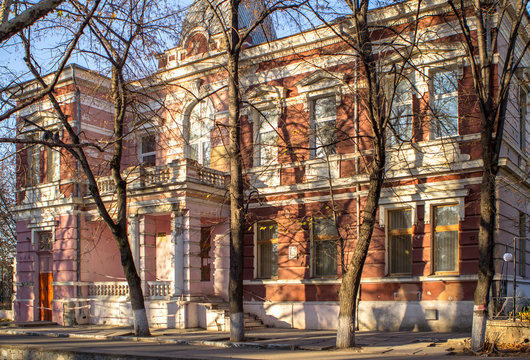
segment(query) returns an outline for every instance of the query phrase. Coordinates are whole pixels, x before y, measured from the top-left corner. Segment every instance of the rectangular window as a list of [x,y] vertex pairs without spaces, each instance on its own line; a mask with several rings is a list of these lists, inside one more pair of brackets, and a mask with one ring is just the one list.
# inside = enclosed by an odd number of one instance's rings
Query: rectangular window
[[432,77],[433,106],[433,126],[434,138],[438,138],[458,135],[458,91],[457,76],[455,71],[435,72]]
[[458,271],[459,223],[459,205],[444,205],[442,206],[434,206],[433,211],[433,272],[453,272]]
[[520,144],[520,149],[523,155],[526,155],[526,129],[527,107],[527,97],[528,93],[525,89],[521,87],[520,90],[520,107],[520,140],[519,138]]
[[156,165],[156,139],[155,135],[148,135],[141,138],[140,161],[142,165],[147,167]]
[[59,180],[59,153],[57,150],[50,148],[46,148],[46,182],[53,182]]
[[324,97],[315,99],[311,102],[312,106],[312,130],[314,134],[314,139],[312,142],[312,157],[316,157],[319,158],[328,155],[336,154],[336,98],[334,94],[333,96]]
[[412,98],[412,86],[409,80],[405,79],[405,80],[400,81],[394,92],[394,96],[392,102],[390,125],[388,140],[389,145],[393,146],[402,141],[410,141],[412,138],[413,127],[412,126],[413,117]]
[[519,212],[519,247],[518,252],[519,258],[517,259],[519,270],[518,272],[521,277],[526,277],[526,258],[527,248],[526,243],[527,245],[526,232],[526,214],[523,212]]
[[42,231],[44,232],[39,232],[37,236],[38,236],[38,251],[49,251],[53,250],[53,245],[54,241],[53,240],[53,236],[51,231]]
[[401,210],[388,211],[388,235],[390,272],[392,274],[410,274],[412,269],[412,213],[411,209],[405,209]]
[[257,224],[257,278],[264,279],[278,278],[278,240],[277,223],[273,222],[263,222]]
[[28,158],[28,168],[26,180],[27,180],[27,186],[34,186],[40,183],[41,163],[41,145],[36,144],[28,146],[27,150]]
[[210,257],[211,243],[211,227],[202,227],[201,230],[200,247],[201,269],[201,281],[210,281],[211,273]]
[[322,218],[313,220],[313,253],[314,277],[337,276],[337,261],[338,233],[333,218]]
[[277,159],[277,142],[278,140],[277,129],[279,114],[278,109],[274,108],[259,111],[257,118],[257,126],[255,140],[255,166],[265,166],[276,161]]

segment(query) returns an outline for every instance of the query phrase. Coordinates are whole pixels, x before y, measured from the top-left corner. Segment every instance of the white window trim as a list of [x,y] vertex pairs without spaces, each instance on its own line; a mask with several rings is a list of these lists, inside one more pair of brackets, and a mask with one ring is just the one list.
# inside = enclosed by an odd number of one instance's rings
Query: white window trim
[[[202,144],[206,143],[210,143],[210,152],[212,148],[211,137],[211,131],[210,135],[206,134],[192,141],[190,140],[191,136],[192,122],[192,115],[197,106],[200,106],[201,102],[193,102],[188,105],[188,109],[187,114],[184,118],[184,138],[185,140],[184,149],[185,158],[191,159],[191,146],[197,144],[198,148],[198,158],[197,160],[199,164],[204,165],[204,154],[202,151]],[[218,114],[213,103],[210,98],[206,98],[202,100],[207,102],[206,106],[211,109],[211,113],[205,116],[210,119],[213,125],[212,130],[215,128],[215,121]],[[211,161],[211,152],[210,154],[210,163]],[[195,86],[199,86],[196,83]]]
[[432,220],[432,210],[434,206],[438,206],[455,204],[459,206],[459,221],[464,221],[465,217],[465,203],[464,198],[455,198],[453,199],[449,198],[447,199],[429,200],[425,201],[424,212],[425,212],[424,217],[424,224],[430,224]]
[[[434,140],[451,138],[459,136],[459,105],[458,107],[459,97],[458,80],[461,79],[460,69],[454,68],[448,67],[450,68],[432,68],[430,72],[429,72],[431,79],[429,82],[429,94],[432,94],[430,105],[431,109],[434,109],[434,102],[439,99],[449,98],[452,97],[456,97],[456,112],[457,110],[456,119],[456,134],[449,135],[445,136],[436,136],[436,128],[433,122],[429,128],[429,140]],[[457,84],[455,91],[447,94],[435,95],[434,86],[434,75],[439,73],[443,73],[446,72],[454,72],[456,76]],[[433,115],[431,111],[431,118]]]
[[[380,222],[379,220],[380,227],[384,227],[385,237],[385,274],[388,275],[400,277],[409,277],[413,274],[394,274],[390,272],[390,261],[389,230],[389,226],[387,226],[388,212],[392,211],[403,210],[411,210],[411,215],[412,219],[411,226],[413,230],[418,221],[417,214],[417,203],[402,203],[398,204],[392,204],[380,206]],[[414,238],[414,231],[411,237],[411,243]],[[411,252],[413,249],[412,242],[411,244]],[[411,262],[412,260],[412,252],[411,254]]]
[[[441,200],[426,202],[425,207],[425,224],[434,224],[434,215],[433,208],[439,206],[455,206],[455,205],[459,207],[458,218],[458,223],[463,220],[463,213],[464,209],[463,204],[463,199],[455,199],[455,201],[447,200]],[[457,258],[456,270],[448,271],[435,271],[434,254],[434,239],[435,229],[433,225],[430,230],[430,245],[431,249],[430,254],[430,274],[437,276],[444,276],[444,273],[448,275],[453,276],[460,271],[459,259],[460,257],[460,248],[459,244],[460,234],[460,230],[458,231]]]
[[52,236],[52,251],[53,249],[53,245],[55,242],[55,226],[46,226],[42,227],[36,228],[31,229],[31,241],[33,248],[36,251],[40,251],[39,248],[39,242],[38,244],[39,238],[39,234],[45,232],[51,232]]
[[[393,116],[394,111],[393,110],[394,108],[399,106],[410,105],[411,129],[410,135],[410,139],[404,141],[412,141],[414,136],[414,95],[417,89],[416,86],[416,76],[415,71],[410,72],[406,71],[400,76],[402,77],[400,81],[399,80],[395,89],[392,88],[393,84],[387,84],[387,94],[393,94],[394,95],[391,108],[390,116]],[[404,100],[400,101],[396,101],[396,96],[399,94],[397,90],[401,83],[404,83],[410,86],[410,95]],[[387,128],[388,135],[387,140],[388,146],[393,147],[398,147],[402,145],[399,141],[395,136],[389,125]],[[391,144],[391,138],[394,138],[396,142]]]
[[[327,219],[332,218],[332,216],[328,217],[322,216],[316,217],[311,217],[310,230],[310,270],[311,278],[316,280],[321,279],[325,280],[326,279],[336,278],[338,275],[338,269],[336,269],[336,273],[333,275],[316,275],[316,258],[315,241],[314,237],[315,235],[314,230],[314,226],[315,220],[320,219]],[[336,258],[337,266],[339,263],[338,257],[339,253],[337,250],[337,260]]]
[[[519,86],[519,94],[518,98],[519,106],[518,105],[520,115],[519,120],[519,125],[520,129],[519,130],[520,134],[519,143],[519,148],[523,156],[527,155],[526,149],[528,145],[528,141],[526,138],[528,118],[528,115],[530,107],[528,105],[529,101],[530,89],[528,85],[521,83]],[[523,120],[522,111],[523,108],[522,99],[523,101],[521,92],[524,92],[525,96],[526,103],[524,105],[525,113]]]
[[[50,169],[48,169],[48,162],[47,166],[47,175],[46,173],[47,178],[47,182],[50,183],[56,182],[60,180],[60,168],[61,164],[60,157],[60,150],[55,148],[46,148],[47,153],[46,157],[47,156],[51,154],[51,161],[53,168],[52,178],[51,181],[48,177],[48,176]],[[49,161],[48,158],[47,161]]]
[[[318,142],[316,133],[317,123],[323,123],[333,121],[335,122],[335,126],[337,126],[337,111],[341,105],[342,99],[342,95],[341,91],[337,88],[333,88],[320,91],[316,91],[312,92],[307,95],[306,103],[308,107],[309,113],[309,121],[310,133],[311,135],[309,139],[310,151],[309,159],[317,159],[316,153],[317,153],[316,147]],[[322,98],[332,97],[335,96],[335,115],[316,120],[315,116],[315,101]],[[329,156],[334,156],[338,154],[333,154]]]
[[[258,245],[257,241],[259,228],[258,228],[260,224],[266,223],[270,223],[274,222],[277,227],[277,232],[279,226],[277,221],[273,219],[266,220],[261,220],[254,223],[253,228],[254,232],[253,237],[253,242],[254,246],[253,253],[253,268],[254,266],[253,275],[253,280],[258,281],[272,281],[276,282],[280,276],[268,278],[258,278]],[[277,265],[278,270],[280,270],[279,261]],[[278,233],[278,239],[279,237],[279,231]]]
[[387,221],[388,217],[387,215],[388,211],[398,210],[405,209],[411,209],[412,225],[416,225],[418,223],[417,210],[417,206],[422,204],[415,202],[402,202],[404,203],[388,204],[384,204],[379,206],[379,227],[386,228]]
[[[273,159],[264,165],[261,160],[262,146],[260,142],[260,134],[274,131],[275,133],[277,143],[279,139],[278,132],[278,124],[281,117],[281,112],[282,108],[280,104],[276,103],[263,103],[253,109],[252,113],[253,135],[253,167],[266,167],[272,165],[278,164],[278,160],[279,152]],[[260,131],[262,128],[260,124],[262,112],[272,110],[277,111],[276,124],[274,124],[268,121],[264,129],[268,131]]]
[[[158,137],[157,134],[153,134],[146,131],[139,134],[138,133],[137,139],[137,143],[139,146],[137,147],[139,164],[143,164],[143,162],[144,158],[148,156],[155,155],[155,164],[156,166],[157,155],[156,146]],[[155,141],[155,150],[151,152],[143,153],[142,150],[142,143],[144,138],[150,136],[154,136]]]

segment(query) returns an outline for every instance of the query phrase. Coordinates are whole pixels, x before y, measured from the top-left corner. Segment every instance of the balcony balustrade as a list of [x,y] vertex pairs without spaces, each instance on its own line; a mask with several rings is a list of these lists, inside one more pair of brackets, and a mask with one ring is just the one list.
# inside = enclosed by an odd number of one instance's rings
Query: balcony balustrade
[[[212,186],[212,187],[225,189],[228,177],[227,173],[204,167],[192,160],[186,159],[181,160],[177,160],[165,165],[146,167],[140,167],[130,168],[125,171],[123,175],[128,182],[128,189],[135,190],[155,186],[168,185],[180,183],[191,182]],[[114,183],[111,177],[101,177],[96,180],[101,194],[109,194],[115,191]]]

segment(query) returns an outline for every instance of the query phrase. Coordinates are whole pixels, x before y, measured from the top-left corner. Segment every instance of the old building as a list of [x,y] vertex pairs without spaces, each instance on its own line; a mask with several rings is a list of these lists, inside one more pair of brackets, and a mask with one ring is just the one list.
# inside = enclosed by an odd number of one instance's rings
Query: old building
[[[243,52],[241,82],[244,92],[242,143],[248,207],[244,273],[245,311],[258,316],[266,325],[327,330],[336,327],[342,267],[357,236],[368,184],[365,166],[370,154],[370,129],[363,100],[364,76],[356,61],[355,51],[336,34],[353,31],[347,18],[333,23],[334,29],[322,27],[277,40],[271,22],[256,30]],[[359,328],[389,330],[418,329],[445,330],[470,327],[475,284],[477,280],[479,208],[482,169],[479,113],[473,94],[472,79],[449,7],[441,0],[422,4],[418,51],[397,78],[394,65],[400,61],[390,50],[395,45],[393,32],[375,30],[373,36],[383,54],[381,65],[388,77],[386,88],[395,92],[385,186],[381,198],[377,224],[363,274],[358,315]],[[128,181],[128,219],[131,248],[142,280],[151,326],[225,328],[223,302],[227,300],[229,258],[226,143],[227,99],[223,34],[198,0],[190,11],[179,45],[159,56],[159,69],[149,82],[155,85],[159,100],[150,103],[153,116],[148,122],[131,115],[123,169]],[[77,164],[64,150],[21,145],[17,189],[17,291],[14,308],[16,320],[119,324],[132,322],[127,288],[115,243],[97,212]],[[516,236],[525,237],[529,208],[527,93],[530,59],[527,55],[513,85],[501,155],[502,168],[498,183],[497,259]],[[109,79],[88,70],[72,65],[64,71],[58,85],[58,97],[66,114],[86,141],[110,141],[112,137],[112,104],[108,97]],[[18,113],[18,130],[23,137],[52,136],[66,138],[49,102],[42,101]],[[382,29],[399,29],[406,34],[414,1],[372,10],[369,18]],[[105,166],[110,154],[87,148],[105,201],[112,207],[114,190]],[[526,242],[520,242],[519,292],[529,293]],[[243,24],[251,23],[253,11],[243,12]],[[19,98],[30,97],[33,90],[29,86]],[[346,240],[343,253],[337,241],[340,236]],[[496,281],[503,280],[498,260]],[[499,45],[499,59],[503,59],[503,48]]]

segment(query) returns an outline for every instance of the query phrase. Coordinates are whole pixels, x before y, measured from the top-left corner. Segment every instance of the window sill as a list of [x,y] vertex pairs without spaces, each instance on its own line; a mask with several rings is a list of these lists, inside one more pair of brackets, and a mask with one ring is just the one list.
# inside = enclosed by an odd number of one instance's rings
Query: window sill
[[435,272],[427,276],[430,277],[450,277],[459,276],[459,272],[457,271],[447,271],[443,272]]
[[321,278],[299,279],[261,279],[245,280],[242,282],[246,285],[283,285],[290,284],[297,285],[304,284],[302,285],[315,284],[340,284],[342,280],[335,277],[336,278]]

